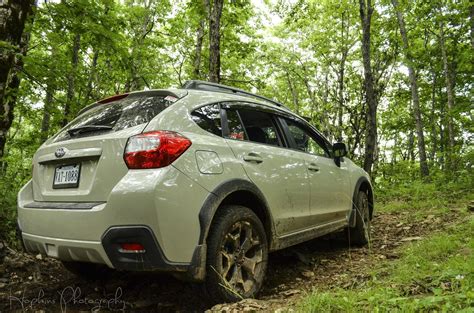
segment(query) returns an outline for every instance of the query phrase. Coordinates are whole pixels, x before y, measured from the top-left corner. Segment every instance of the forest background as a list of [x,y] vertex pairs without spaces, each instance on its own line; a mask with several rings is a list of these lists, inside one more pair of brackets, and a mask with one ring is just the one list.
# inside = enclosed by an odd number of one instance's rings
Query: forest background
[[208,80],[238,87],[278,100],[302,116],[306,117],[332,141],[342,140],[347,144],[350,157],[371,174],[379,202],[388,197],[405,197],[411,190],[444,192],[436,197],[451,193],[472,193],[474,185],[473,104],[474,7],[470,1],[342,0],[334,1],[284,0],[198,0],[194,1],[140,0],[63,0],[59,1],[3,0],[0,4],[0,211],[0,238],[13,243],[16,217],[16,195],[20,187],[31,178],[32,156],[39,146],[73,118],[81,108],[104,97],[134,90],[179,87],[188,79]]

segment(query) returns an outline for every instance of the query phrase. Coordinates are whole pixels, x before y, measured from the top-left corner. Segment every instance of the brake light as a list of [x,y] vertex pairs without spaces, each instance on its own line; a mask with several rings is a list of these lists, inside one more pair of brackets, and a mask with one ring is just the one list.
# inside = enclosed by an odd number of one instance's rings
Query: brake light
[[165,167],[172,163],[191,146],[191,141],[178,133],[170,131],[154,131],[137,135],[129,138],[125,149],[124,160],[129,169],[144,169]]
[[128,96],[129,95],[128,93],[124,93],[124,94],[115,95],[102,99],[96,102],[103,104],[113,102],[124,98]]

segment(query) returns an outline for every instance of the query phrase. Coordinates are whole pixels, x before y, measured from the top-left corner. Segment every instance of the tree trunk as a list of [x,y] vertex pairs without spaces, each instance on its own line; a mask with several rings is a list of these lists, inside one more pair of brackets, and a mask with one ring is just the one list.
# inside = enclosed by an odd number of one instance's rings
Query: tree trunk
[[451,168],[453,160],[452,161],[452,156],[454,152],[455,140],[454,132],[452,115],[454,107],[454,101],[455,97],[453,87],[453,83],[450,71],[447,54],[445,42],[445,37],[443,24],[440,22],[440,36],[439,36],[442,55],[444,73],[446,84],[447,96],[447,100],[448,108],[446,118],[447,122],[448,138],[448,156],[447,154],[448,169]]
[[53,97],[54,89],[50,80],[47,85],[46,92],[46,96],[43,109],[43,115],[41,127],[40,138],[41,143],[42,143],[47,140],[49,134],[50,124],[51,111],[53,103]]
[[222,14],[223,4],[224,0],[212,0],[212,7],[210,15],[210,19],[209,28],[210,28],[209,35],[210,44],[209,53],[209,81],[212,82],[219,83],[220,81],[220,21]]
[[80,41],[80,34],[75,34],[72,47],[72,57],[71,61],[72,67],[67,79],[67,91],[66,102],[64,108],[64,116],[61,125],[64,127],[68,122],[71,117],[71,109],[73,104],[75,92],[75,80],[76,72],[78,64],[79,57]]
[[436,69],[432,69],[433,81],[432,85],[431,104],[431,114],[430,112],[431,120],[431,139],[432,143],[431,144],[430,160],[434,165],[436,162],[436,152],[439,148],[438,147],[437,121],[436,112],[436,94],[437,74],[435,70]]
[[413,131],[410,131],[408,137],[407,157],[407,161],[408,160],[412,162],[415,162],[415,158],[414,143],[414,135]]
[[345,65],[348,53],[348,49],[347,44],[345,39],[345,35],[347,35],[349,21],[345,22],[346,11],[341,14],[341,37],[342,43],[341,58],[339,66],[338,77],[338,94],[339,100],[338,117],[337,140],[342,142],[343,126],[343,118],[345,101],[344,96],[344,89]]
[[97,49],[95,50],[94,50],[92,62],[89,74],[86,92],[84,99],[84,106],[88,105],[92,94],[92,92],[93,86],[92,88],[93,83],[96,78],[96,71],[99,54],[99,50]]
[[375,160],[376,147],[377,143],[377,116],[376,118],[377,108],[376,97],[374,89],[374,84],[371,63],[371,55],[370,51],[371,45],[370,41],[371,37],[370,31],[371,25],[371,19],[374,9],[371,0],[359,0],[361,25],[362,25],[362,50],[364,73],[364,83],[367,106],[367,115],[366,130],[365,147],[364,168],[367,173],[371,174],[373,165]]
[[202,49],[204,34],[205,21],[201,20],[196,33],[196,42],[194,59],[193,66],[194,67],[193,72],[193,76],[195,79],[199,79],[201,75],[200,73],[201,61]]
[[420,167],[420,172],[422,177],[429,177],[429,172],[426,155],[425,143],[423,129],[423,122],[421,117],[421,113],[418,90],[417,81],[412,59],[410,55],[409,47],[404,18],[399,8],[397,0],[392,0],[392,4],[396,12],[399,25],[403,48],[409,75],[411,89],[413,108],[413,113],[416,125],[417,140],[419,153]]
[[294,107],[296,114],[299,114],[299,103],[298,94],[291,80],[291,78],[288,72],[287,71],[286,76],[287,80],[290,91],[292,95],[292,98]]
[[[438,126],[439,136],[440,137],[439,144],[439,152],[438,163],[441,165],[442,169],[446,169],[446,164],[445,160],[446,160],[445,156],[447,148],[445,147],[447,146],[446,139],[446,129],[444,129],[443,116],[444,118],[446,114],[445,105],[444,101],[441,101],[439,105],[440,105],[440,122]],[[438,88],[438,94],[442,94],[442,89],[440,85]]]
[[342,141],[343,125],[343,118],[345,101],[344,100],[344,84],[345,66],[345,62],[347,54],[343,53],[339,69],[338,78],[338,84],[339,104],[338,111],[337,116],[338,114],[338,128],[336,136],[338,141]]
[[[358,106],[352,109],[349,109],[349,113],[350,115],[348,120],[352,130],[352,134],[349,138],[349,157],[355,157],[355,153],[359,146],[365,130],[361,126],[361,122],[365,115],[364,110],[365,108],[363,100],[364,100],[363,92],[362,91]],[[353,141],[351,143],[351,136]],[[358,107],[360,109],[360,113],[359,111]]]
[[201,19],[198,28],[196,32],[196,42],[194,58],[193,65],[194,69],[193,70],[193,75],[195,79],[199,79],[201,77],[201,73],[200,69],[201,67],[202,45],[203,47],[204,32],[207,22],[209,19],[209,0],[202,0],[202,6],[203,12],[201,12]]
[[22,58],[17,55],[26,55],[26,49],[28,37],[23,37],[23,33],[28,17],[33,14],[34,0],[7,0],[0,2],[0,40],[3,46],[0,50],[0,160],[3,158],[7,135],[13,121],[13,116],[16,99],[17,91],[20,84],[20,79],[17,73],[23,64]]

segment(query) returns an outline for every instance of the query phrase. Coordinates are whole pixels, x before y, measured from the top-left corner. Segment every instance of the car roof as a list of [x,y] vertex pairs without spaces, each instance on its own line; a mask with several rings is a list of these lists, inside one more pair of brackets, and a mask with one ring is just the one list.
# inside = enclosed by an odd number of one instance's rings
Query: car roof
[[264,106],[294,115],[296,114],[284,106],[275,105],[271,102],[263,100],[249,96],[245,96],[241,95],[215,91],[191,90],[185,90],[189,93],[187,96],[182,98],[180,102],[182,102],[189,106],[190,109],[198,107],[207,104],[215,103],[220,102],[233,102],[237,101],[242,102],[258,104]]
[[207,104],[228,101],[237,101],[257,104],[281,111],[289,114],[296,115],[295,113],[276,101],[272,99],[231,87],[202,81],[189,81],[185,84],[202,84],[206,88],[211,87],[211,89],[200,89],[203,87],[191,87],[160,89],[154,89],[138,91],[134,91],[119,95],[115,95],[98,101],[86,107],[79,111],[79,115],[88,110],[99,105],[113,101],[112,99],[117,98],[133,96],[147,95],[151,96],[155,95],[168,97],[173,102],[179,102],[179,105],[184,105],[191,109]]

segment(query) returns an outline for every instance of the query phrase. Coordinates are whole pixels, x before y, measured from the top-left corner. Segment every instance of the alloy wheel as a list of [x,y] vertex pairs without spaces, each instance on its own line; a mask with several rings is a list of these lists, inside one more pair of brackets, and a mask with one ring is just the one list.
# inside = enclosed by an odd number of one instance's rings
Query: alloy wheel
[[263,257],[265,251],[258,233],[248,221],[238,221],[231,226],[223,239],[220,254],[220,269],[219,273],[224,283],[225,287],[229,287],[239,294],[246,294],[257,286],[257,282],[261,280],[264,274]]

